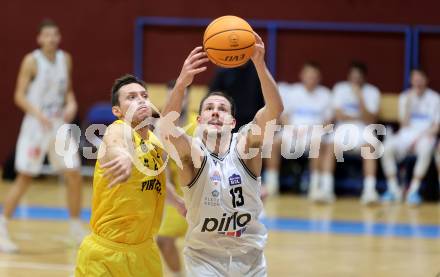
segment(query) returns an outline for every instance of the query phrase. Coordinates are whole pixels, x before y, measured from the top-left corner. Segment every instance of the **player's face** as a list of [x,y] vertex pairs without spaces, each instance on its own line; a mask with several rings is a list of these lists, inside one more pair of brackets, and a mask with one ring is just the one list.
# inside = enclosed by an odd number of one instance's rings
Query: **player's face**
[[53,51],[57,50],[61,40],[61,36],[58,28],[54,26],[47,26],[49,27],[44,27],[40,32],[37,38],[37,41],[40,46],[43,50],[49,51]]
[[349,82],[360,85],[364,83],[365,81],[365,77],[363,73],[358,69],[357,68],[353,68],[349,70],[348,78]]
[[320,79],[320,71],[317,69],[310,66],[307,66],[303,68],[300,74],[300,78],[305,87],[312,89],[319,85]]
[[218,133],[225,129],[224,127],[230,131],[235,127],[235,120],[231,114],[231,103],[225,98],[221,96],[216,95],[208,97],[204,102],[202,106],[201,113],[197,119],[200,124],[207,124],[208,128],[208,131],[214,131]]
[[417,71],[413,71],[411,75],[411,83],[412,87],[416,89],[421,90],[425,89],[427,85],[427,79],[425,75]]
[[119,118],[122,118],[135,123],[139,123],[148,118],[152,116],[151,104],[149,100],[148,93],[142,85],[136,83],[132,83],[122,86],[119,91],[119,106],[115,106],[113,110],[114,114]]

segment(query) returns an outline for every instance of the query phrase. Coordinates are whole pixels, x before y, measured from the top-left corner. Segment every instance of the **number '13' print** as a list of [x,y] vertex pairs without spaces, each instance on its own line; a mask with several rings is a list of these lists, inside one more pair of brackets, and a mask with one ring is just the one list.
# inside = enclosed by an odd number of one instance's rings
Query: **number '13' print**
[[244,204],[244,200],[242,192],[242,187],[234,187],[236,188],[231,188],[230,193],[232,197],[232,204],[234,208],[245,205]]

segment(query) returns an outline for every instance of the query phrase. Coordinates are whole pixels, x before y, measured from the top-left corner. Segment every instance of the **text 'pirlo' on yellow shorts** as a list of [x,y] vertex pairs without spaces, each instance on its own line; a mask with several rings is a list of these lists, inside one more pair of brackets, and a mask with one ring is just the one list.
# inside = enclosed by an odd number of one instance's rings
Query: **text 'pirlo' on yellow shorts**
[[120,276],[129,277],[144,276],[159,277],[163,275],[162,270],[162,266],[158,247],[153,239],[137,245],[131,245],[110,241],[95,234],[91,234],[84,239],[79,249],[76,265],[75,276],[80,277],[85,276],[89,277],[106,276]]

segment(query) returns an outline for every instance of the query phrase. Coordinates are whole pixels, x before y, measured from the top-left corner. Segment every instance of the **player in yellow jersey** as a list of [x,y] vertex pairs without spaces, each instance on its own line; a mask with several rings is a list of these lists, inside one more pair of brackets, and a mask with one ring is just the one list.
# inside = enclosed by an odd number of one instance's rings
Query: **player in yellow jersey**
[[130,75],[126,75],[115,81],[112,90],[112,111],[119,119],[108,127],[99,150],[94,174],[92,214],[90,224],[93,233],[85,238],[79,250],[75,272],[75,276],[162,276],[162,266],[158,248],[154,239],[161,223],[165,196],[165,177],[159,141],[144,123],[150,119],[152,113],[148,95],[143,82]]

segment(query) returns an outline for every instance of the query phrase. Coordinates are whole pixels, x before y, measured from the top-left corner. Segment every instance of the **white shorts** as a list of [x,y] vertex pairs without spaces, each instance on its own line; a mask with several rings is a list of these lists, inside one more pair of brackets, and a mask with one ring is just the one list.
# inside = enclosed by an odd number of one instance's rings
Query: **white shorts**
[[221,250],[217,250],[216,254],[212,251],[197,250],[187,247],[184,250],[184,257],[186,269],[186,276],[197,277],[214,276],[243,277],[241,276],[252,277],[263,277],[267,276],[266,265],[264,254],[262,250],[255,249],[245,254],[229,256]]
[[406,156],[411,153],[417,154],[425,147],[433,150],[435,145],[435,138],[426,136],[422,137],[420,136],[423,134],[423,130],[420,130],[408,127],[402,127],[396,134],[388,136],[385,142],[385,147],[394,149],[395,155],[398,160],[402,160]]
[[314,155],[319,155],[319,151],[321,144],[325,144],[329,143],[329,135],[322,130],[311,125],[300,125],[296,126],[293,125],[289,126],[284,126],[281,132],[278,133],[278,139],[281,139],[281,152],[283,156],[288,159],[295,159],[307,154]]
[[348,122],[346,123],[338,123],[335,128],[334,132],[331,136],[331,140],[335,145],[335,147],[359,151],[361,146],[368,145],[376,146],[379,142],[372,130],[362,123],[355,122],[353,123]]
[[58,128],[64,123],[61,120],[53,121],[53,126],[52,130],[44,130],[40,123],[34,118],[26,115],[20,130],[16,148],[15,163],[15,167],[18,172],[28,174],[34,176],[40,173],[46,154],[53,169],[58,171],[68,169],[78,169],[80,166],[80,158],[77,152],[69,157],[64,157],[56,153],[55,145],[55,141]]

